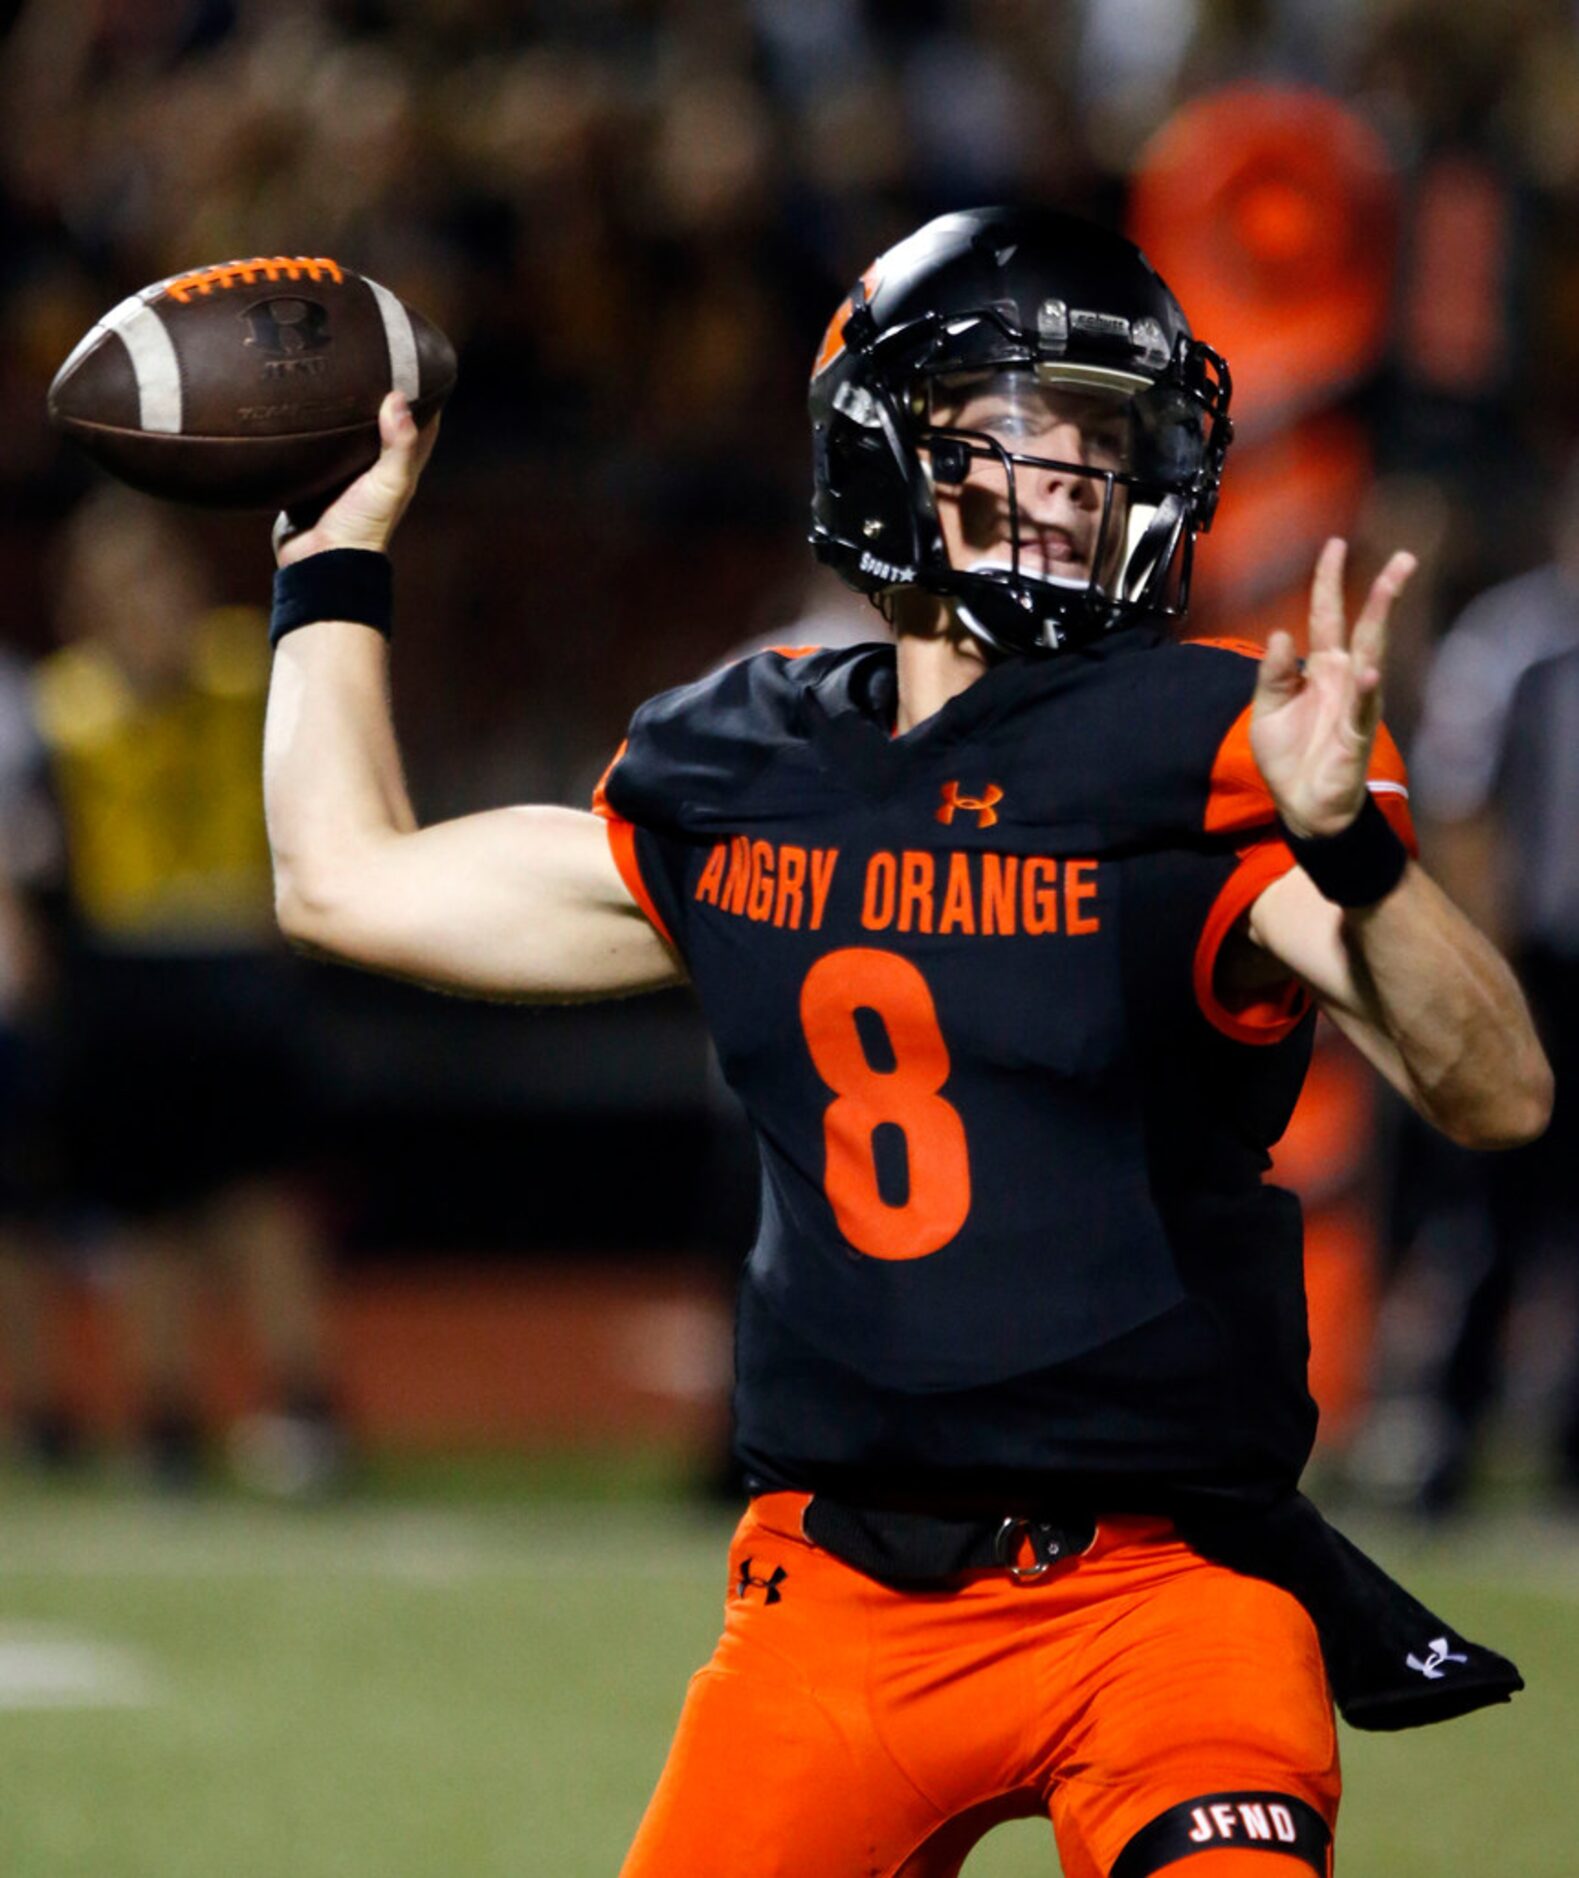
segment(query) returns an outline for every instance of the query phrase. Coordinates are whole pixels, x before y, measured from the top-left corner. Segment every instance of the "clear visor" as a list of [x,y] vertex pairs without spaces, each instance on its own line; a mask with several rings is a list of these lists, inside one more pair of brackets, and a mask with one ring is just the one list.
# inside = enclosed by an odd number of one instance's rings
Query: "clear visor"
[[1031,367],[1021,367],[935,377],[925,380],[926,421],[930,429],[983,433],[1012,453],[1060,461],[1101,470],[1130,471],[1134,456],[1135,417],[1133,391],[1042,375]]
[[1128,373],[1103,368],[1037,367],[1028,364],[926,378],[917,386],[913,405],[948,559],[958,571],[1045,581],[1114,598],[1131,598],[1149,570],[1151,555],[1136,550],[1154,539],[1153,525],[1167,491],[1182,488],[1202,459],[1202,433],[1199,413],[1185,394]]

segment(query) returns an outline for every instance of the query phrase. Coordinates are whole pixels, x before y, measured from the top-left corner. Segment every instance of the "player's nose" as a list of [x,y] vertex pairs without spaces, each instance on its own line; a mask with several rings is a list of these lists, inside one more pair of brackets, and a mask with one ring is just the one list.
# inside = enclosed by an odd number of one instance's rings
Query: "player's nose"
[[1038,441],[1035,454],[1046,462],[1034,472],[1035,486],[1039,494],[1064,498],[1081,509],[1101,507],[1103,484],[1100,475],[1086,469],[1088,445],[1084,431],[1075,423],[1065,423],[1044,434]]

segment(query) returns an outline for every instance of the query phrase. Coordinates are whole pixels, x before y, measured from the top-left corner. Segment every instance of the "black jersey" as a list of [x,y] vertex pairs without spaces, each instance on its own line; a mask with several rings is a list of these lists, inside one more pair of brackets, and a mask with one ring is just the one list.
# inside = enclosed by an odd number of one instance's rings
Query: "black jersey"
[[[1312,1439],[1298,1203],[1262,1179],[1308,1063],[1311,1016],[1299,987],[1230,1011],[1213,985],[1217,947],[1258,892],[1291,864],[1248,749],[1254,663],[1237,649],[1175,642],[1141,628],[1072,654],[999,663],[914,731],[895,737],[893,647],[757,655],[642,706],[598,794],[626,880],[689,968],[726,1075],[753,1121],[762,1161],[762,1215],[742,1284],[737,1344],[737,1437],[750,1484],[960,1501],[1078,1481],[1113,1504],[1155,1501],[1166,1483],[1276,1484],[1296,1478]],[[1406,822],[1401,771],[1389,742],[1375,782],[1385,809]]]

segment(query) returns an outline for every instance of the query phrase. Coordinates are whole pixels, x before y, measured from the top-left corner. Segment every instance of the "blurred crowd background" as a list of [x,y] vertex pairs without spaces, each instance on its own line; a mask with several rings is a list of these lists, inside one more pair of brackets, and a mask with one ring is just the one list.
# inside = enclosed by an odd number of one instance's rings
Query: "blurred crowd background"
[[[806,549],[808,365],[830,312],[871,257],[932,213],[991,200],[1042,201],[1130,229],[1234,368],[1240,435],[1202,562],[1195,629],[1255,637],[1292,620],[1322,538],[1351,535],[1358,577],[1396,544],[1422,557],[1394,646],[1388,715],[1411,758],[1428,861],[1521,962],[1561,1071],[1579,1035],[1579,7],[1558,0],[620,0],[15,0],[0,4],[0,864],[0,1386],[18,1459],[64,1469],[105,1444],[172,1488],[203,1479],[218,1429],[255,1484],[303,1492],[344,1478],[351,1453],[396,1446],[672,1437],[707,1462],[719,1445],[729,1274],[751,1228],[751,1167],[684,998],[578,1013],[477,1010],[287,959],[273,940],[256,788],[269,520],[161,509],[106,486],[46,425],[46,387],[78,336],[125,293],[182,269],[253,253],[331,254],[390,286],[449,332],[462,363],[433,470],[401,537],[396,713],[424,819],[517,799],[585,802],[635,703],[752,641],[870,635],[877,617],[816,572]],[[1500,1453],[1556,1497],[1579,1490],[1579,1228],[1568,1098],[1545,1145],[1488,1162],[1426,1138],[1328,1038],[1277,1170],[1309,1206],[1315,1359],[1328,1463],[1363,1489],[1440,1514],[1497,1485]]]

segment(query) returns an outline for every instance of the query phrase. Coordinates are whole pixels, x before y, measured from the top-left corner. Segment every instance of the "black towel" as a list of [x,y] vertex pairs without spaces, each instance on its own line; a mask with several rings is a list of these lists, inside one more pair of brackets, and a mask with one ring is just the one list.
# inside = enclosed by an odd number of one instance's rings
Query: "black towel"
[[1448,1720],[1482,1707],[1507,1701],[1525,1685],[1515,1665],[1497,1652],[1469,1640],[1421,1604],[1377,1564],[1330,1524],[1303,1494],[1295,1493],[1268,1508],[1196,1501],[1174,1508],[1179,1535],[1204,1558],[1287,1589],[1306,1607],[1317,1629],[1335,1701],[1345,1720],[1360,1730],[1391,1731]]

